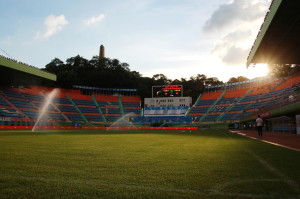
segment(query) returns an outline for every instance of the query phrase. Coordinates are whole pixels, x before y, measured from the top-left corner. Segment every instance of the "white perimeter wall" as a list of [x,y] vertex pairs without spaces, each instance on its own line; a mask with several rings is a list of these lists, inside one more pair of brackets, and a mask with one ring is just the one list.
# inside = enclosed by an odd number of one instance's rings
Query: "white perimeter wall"
[[156,107],[173,106],[192,106],[192,97],[162,97],[158,98],[145,98],[144,101],[144,107]]

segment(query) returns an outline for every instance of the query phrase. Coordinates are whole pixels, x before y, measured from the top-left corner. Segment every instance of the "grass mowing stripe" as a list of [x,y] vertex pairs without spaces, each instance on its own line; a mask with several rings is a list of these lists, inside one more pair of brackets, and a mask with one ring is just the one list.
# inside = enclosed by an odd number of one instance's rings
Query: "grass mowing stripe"
[[[268,162],[256,154],[256,153],[249,149],[245,149],[245,151],[249,154],[266,168],[273,173],[278,176],[281,180],[287,184],[292,188],[298,193],[300,193],[300,188],[298,184],[293,180],[289,178],[289,177],[282,173],[272,165]],[[233,138],[229,135],[224,133],[223,134],[230,138]],[[253,138],[246,136],[249,138],[253,139]],[[257,140],[259,139],[254,139]],[[243,136],[242,134],[241,136]]]
[[[288,171],[298,169],[297,165],[300,161],[300,157],[293,152],[249,139],[238,135],[231,134],[227,131],[222,130],[192,131],[194,132],[169,131],[116,131],[112,132],[102,131],[54,131],[37,134],[22,132],[8,133],[0,132],[0,198],[56,198],[63,195],[63,198],[150,198],[180,198],[225,199],[268,198],[273,199],[284,198],[293,199],[300,198],[300,194],[296,192],[279,176],[268,170],[258,161],[245,151],[245,148],[249,148],[261,157],[265,157],[268,163],[276,166],[281,172],[284,168]],[[274,160],[280,151],[283,159],[287,160],[292,159],[294,166],[288,165],[284,167]],[[300,173],[295,171],[294,181],[300,183]],[[288,172],[288,176],[294,175]]]
[[28,180],[35,180],[45,182],[59,182],[72,184],[76,184],[93,185],[100,186],[117,187],[131,189],[137,189],[155,191],[172,192],[185,193],[189,193],[201,195],[222,196],[240,197],[259,198],[276,199],[280,198],[289,199],[299,199],[300,195],[297,196],[293,195],[268,194],[235,193],[233,192],[230,193],[222,191],[228,186],[235,184],[238,184],[250,182],[275,182],[279,180],[275,179],[252,179],[233,181],[232,182],[216,186],[216,187],[211,190],[192,190],[188,189],[170,188],[159,187],[149,186],[145,186],[125,184],[111,183],[104,182],[100,182],[97,180],[91,180],[87,181],[83,180],[68,180],[70,181],[65,180],[55,179],[42,177],[28,176],[18,176],[6,175],[0,174],[0,177],[5,178],[10,178]]
[[268,162],[264,160],[252,151],[250,150],[246,150],[247,152],[259,162],[269,170],[275,174],[287,184],[292,188],[298,193],[300,193],[299,185],[294,181],[287,176],[282,173],[277,169],[269,163]]
[[[279,179],[291,187],[298,195],[300,192],[300,188],[297,182],[293,180],[286,175],[281,172],[271,164],[259,156],[251,150],[249,148],[245,147],[244,151],[251,155],[254,159],[274,174],[280,178],[278,179],[266,180],[261,179],[262,181],[273,182],[279,181]],[[238,180],[236,181],[227,183],[223,186],[225,186],[228,184],[234,184],[239,183],[245,181],[251,182],[252,180]],[[235,134],[228,134],[228,133],[223,131],[222,134],[225,137],[234,139],[233,138],[235,137],[231,136]],[[259,180],[253,180],[253,182],[256,181],[261,181]],[[217,191],[215,192],[218,192],[218,189],[216,189]],[[251,139],[253,138],[249,137],[247,138],[251,138]],[[254,139],[257,140],[259,139]],[[300,196],[295,196],[298,197]]]

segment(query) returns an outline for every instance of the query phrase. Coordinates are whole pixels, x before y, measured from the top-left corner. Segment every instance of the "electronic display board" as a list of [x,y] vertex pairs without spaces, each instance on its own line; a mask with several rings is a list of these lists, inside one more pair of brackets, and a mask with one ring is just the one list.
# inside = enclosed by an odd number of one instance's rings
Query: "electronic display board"
[[183,89],[182,85],[165,85],[161,86],[152,86],[152,97],[182,97]]

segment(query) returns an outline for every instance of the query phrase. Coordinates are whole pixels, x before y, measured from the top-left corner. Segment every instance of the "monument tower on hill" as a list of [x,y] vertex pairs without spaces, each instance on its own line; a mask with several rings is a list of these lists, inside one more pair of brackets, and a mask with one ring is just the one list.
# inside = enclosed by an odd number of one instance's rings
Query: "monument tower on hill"
[[99,59],[104,58],[105,58],[105,47],[102,45],[100,46]]

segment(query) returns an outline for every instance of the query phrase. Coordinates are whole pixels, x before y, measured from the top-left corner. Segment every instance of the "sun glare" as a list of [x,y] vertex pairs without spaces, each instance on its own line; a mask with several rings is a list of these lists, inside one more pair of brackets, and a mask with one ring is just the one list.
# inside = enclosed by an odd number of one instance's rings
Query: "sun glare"
[[208,75],[210,77],[216,77],[222,81],[227,82],[230,78],[235,77],[243,76],[249,79],[253,79],[257,77],[263,77],[268,75],[269,71],[268,65],[266,64],[256,64],[256,66],[251,66],[247,69],[245,65],[236,66],[232,67],[221,65],[217,66],[213,69],[209,67],[205,68],[202,71],[203,73]]
[[256,64],[255,66],[251,66],[247,69],[247,73],[246,77],[250,79],[257,78],[255,77],[260,77],[267,76],[269,72],[269,69],[268,64]]

